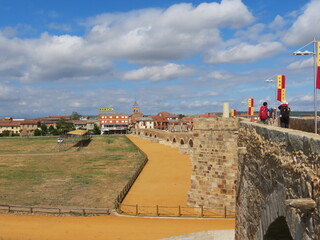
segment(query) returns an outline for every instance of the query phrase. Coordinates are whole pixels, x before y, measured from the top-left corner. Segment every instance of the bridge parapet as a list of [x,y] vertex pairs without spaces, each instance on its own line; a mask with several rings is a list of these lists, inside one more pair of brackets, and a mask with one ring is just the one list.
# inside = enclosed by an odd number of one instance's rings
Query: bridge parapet
[[194,119],[194,145],[192,159],[193,170],[191,180],[191,188],[188,195],[188,204],[195,206],[206,206],[216,208],[224,208],[233,213],[235,208],[235,185],[237,170],[237,163],[238,159],[237,150],[237,136],[239,125],[239,119],[223,118],[213,118],[209,119]]
[[[263,239],[275,239],[282,234],[293,239],[320,239],[320,137],[314,134],[288,129],[279,128],[255,123],[241,122],[240,126],[238,142],[239,147],[245,147],[246,151],[239,152],[239,157],[236,206],[237,215],[236,224],[236,239],[242,240]],[[286,204],[287,199],[308,199],[313,200],[317,206],[313,209],[294,208]],[[287,232],[280,231],[287,224]]]
[[179,148],[182,153],[191,154],[192,154],[193,142],[193,132],[174,132],[162,130],[154,129],[138,129],[134,128],[136,129],[131,129],[131,132],[135,135],[137,135],[143,137],[147,137],[154,141],[174,147]]

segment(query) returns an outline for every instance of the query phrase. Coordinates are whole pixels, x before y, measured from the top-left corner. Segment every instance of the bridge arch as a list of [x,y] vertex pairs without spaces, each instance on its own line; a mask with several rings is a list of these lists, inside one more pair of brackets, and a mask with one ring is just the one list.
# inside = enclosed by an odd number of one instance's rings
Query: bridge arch
[[188,143],[189,147],[191,147],[192,149],[193,145],[193,140],[191,139],[189,139]]
[[279,217],[269,225],[268,229],[263,239],[266,240],[273,240],[280,239],[293,240],[288,225],[284,216],[280,216],[282,217]]
[[182,137],[180,140],[180,144],[183,145],[185,144],[184,139]]
[[174,136],[172,142],[175,143],[176,143],[176,138]]

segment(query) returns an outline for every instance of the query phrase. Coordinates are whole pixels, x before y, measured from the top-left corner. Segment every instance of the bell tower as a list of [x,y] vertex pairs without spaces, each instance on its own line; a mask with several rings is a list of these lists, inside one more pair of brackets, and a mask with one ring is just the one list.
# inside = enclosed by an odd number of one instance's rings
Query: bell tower
[[140,109],[139,104],[138,106],[136,99],[132,107],[132,115],[140,114]]
[[143,117],[143,113],[140,112],[140,108],[136,100],[135,101],[132,107],[132,112],[131,119],[132,123],[135,123],[136,122],[138,118]]

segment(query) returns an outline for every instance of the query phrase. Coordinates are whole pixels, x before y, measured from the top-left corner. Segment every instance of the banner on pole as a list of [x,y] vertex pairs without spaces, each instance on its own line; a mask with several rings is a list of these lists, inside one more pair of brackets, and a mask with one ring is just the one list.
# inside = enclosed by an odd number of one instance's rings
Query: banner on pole
[[248,110],[248,115],[250,115],[250,116],[254,115],[254,107],[249,107]]
[[236,111],[237,110],[233,109],[231,111],[231,117],[234,118],[236,117]]
[[249,98],[248,101],[248,107],[253,107],[254,105],[254,99],[253,98]]
[[248,115],[252,116],[253,114],[254,116],[254,99],[253,98],[249,98],[248,101]]
[[320,89],[320,42],[317,42],[317,72],[316,85],[316,89]]
[[278,75],[277,80],[278,78],[278,80],[277,84],[278,83],[277,87],[278,85],[277,91],[278,89],[277,94],[277,100],[283,102],[281,101],[285,101],[286,96],[285,95],[285,75]]

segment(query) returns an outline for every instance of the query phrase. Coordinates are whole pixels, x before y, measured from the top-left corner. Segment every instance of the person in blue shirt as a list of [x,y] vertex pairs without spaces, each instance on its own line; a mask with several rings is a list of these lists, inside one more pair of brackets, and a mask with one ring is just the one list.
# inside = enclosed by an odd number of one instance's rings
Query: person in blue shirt
[[277,109],[275,109],[271,107],[272,108],[268,108],[268,113],[269,111],[268,116],[268,124],[270,125],[274,125],[276,110]]

